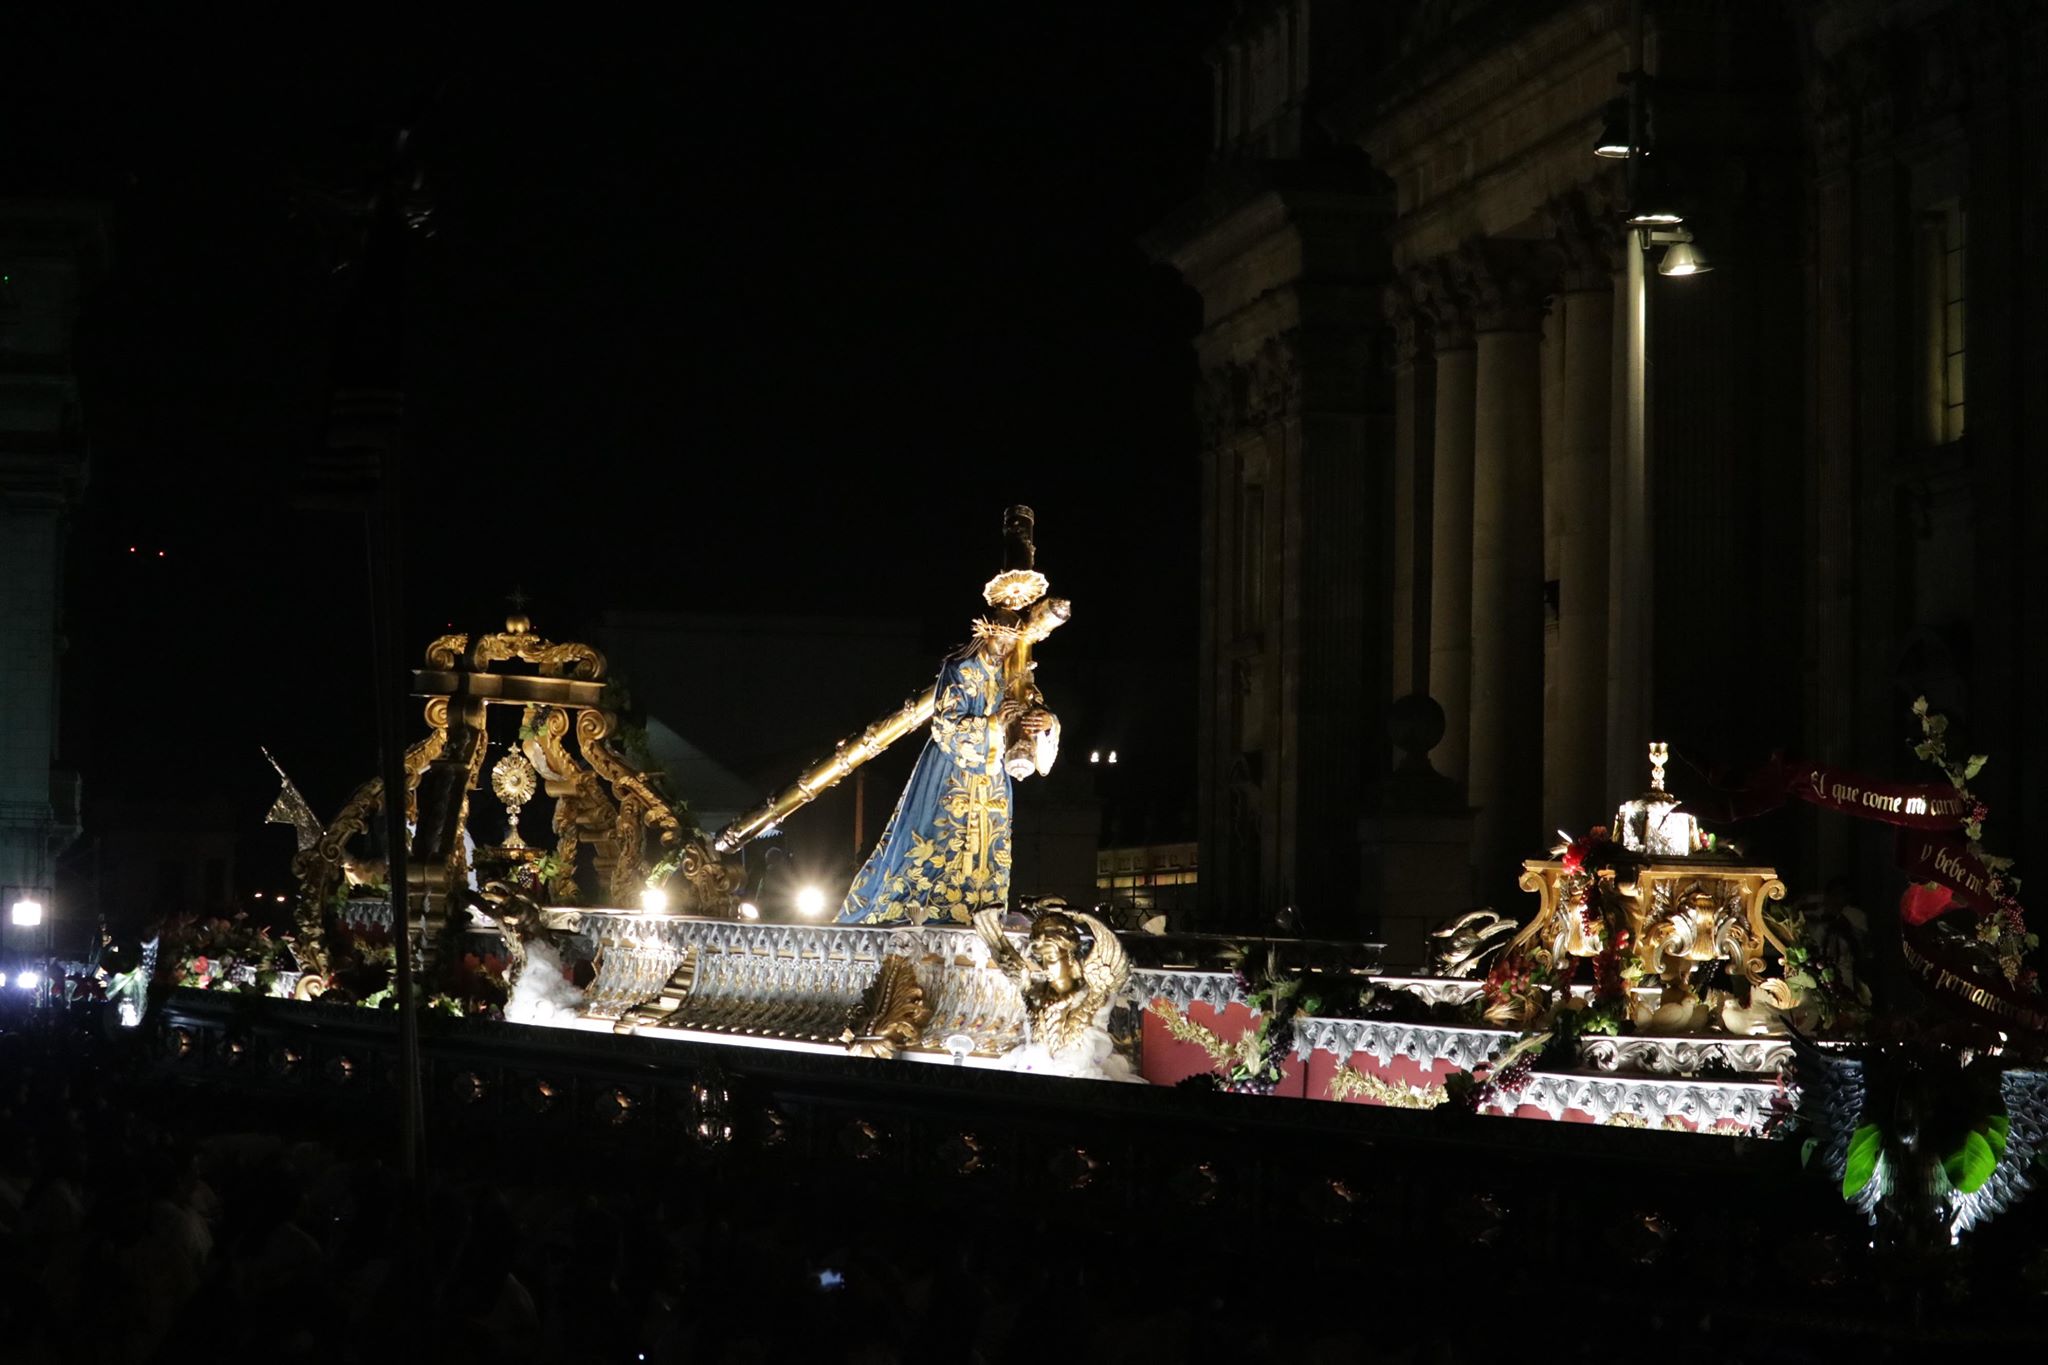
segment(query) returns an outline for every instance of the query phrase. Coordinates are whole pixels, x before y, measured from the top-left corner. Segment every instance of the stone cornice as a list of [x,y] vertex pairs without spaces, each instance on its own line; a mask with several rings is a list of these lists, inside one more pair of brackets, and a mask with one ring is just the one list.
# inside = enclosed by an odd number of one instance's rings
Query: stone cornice
[[[1392,87],[1368,83],[1371,108],[1338,106],[1324,121],[1335,133],[1364,147],[1376,167],[1399,179],[1403,169],[1453,143],[1471,144],[1495,131],[1494,125],[1514,124],[1513,115],[1562,87],[1588,86],[1600,96],[1581,109],[1594,118],[1617,89],[1616,79],[1628,68],[1627,7],[1623,0],[1577,0],[1536,23],[1516,26],[1483,51],[1462,54],[1455,64],[1422,67],[1418,74]],[[1547,131],[1549,120],[1519,125]]]
[[1386,184],[1353,162],[1263,162],[1212,167],[1207,185],[1140,239],[1141,248],[1154,260],[1170,265],[1191,278],[1242,252],[1246,246],[1288,222],[1292,214],[1321,210],[1363,214],[1392,211]]
[[1440,69],[1430,64],[1345,120],[1331,119],[1340,134],[1356,142],[1394,183],[1397,217],[1391,237],[1397,267],[1447,253],[1473,237],[1524,236],[1542,227],[1539,216],[1546,201],[1603,176],[1601,165],[1587,155],[1604,109],[1628,64],[1626,6],[1618,0],[1578,0],[1496,33],[1486,48],[1465,53],[1463,64]]

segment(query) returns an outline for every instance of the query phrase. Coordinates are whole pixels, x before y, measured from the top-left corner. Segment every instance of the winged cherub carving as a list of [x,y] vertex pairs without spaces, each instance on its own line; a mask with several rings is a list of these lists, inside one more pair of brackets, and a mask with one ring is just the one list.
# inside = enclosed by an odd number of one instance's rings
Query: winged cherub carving
[[[1084,1039],[1129,980],[1130,963],[1114,931],[1089,913],[1048,909],[1033,920],[1024,952],[1020,954],[1000,929],[1001,910],[987,909],[974,914],[975,930],[988,946],[995,965],[1018,990],[1035,1040],[1056,1056]],[[1084,959],[1081,954],[1082,929],[1092,936],[1093,946]]]

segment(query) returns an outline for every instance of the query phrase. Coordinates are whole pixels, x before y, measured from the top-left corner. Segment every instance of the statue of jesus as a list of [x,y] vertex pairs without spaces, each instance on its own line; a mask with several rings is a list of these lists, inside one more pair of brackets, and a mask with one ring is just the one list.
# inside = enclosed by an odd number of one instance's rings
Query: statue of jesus
[[927,743],[874,851],[855,877],[838,917],[841,923],[970,922],[975,911],[1006,906],[1009,891],[1012,780],[1049,770],[1057,755],[1059,724],[1032,680],[1031,646],[1067,619],[1065,600],[1045,597],[1047,579],[1032,567],[1030,509],[1014,508],[1005,532],[1013,549],[1009,566],[983,588],[993,614],[974,623],[974,639],[946,659],[939,671]]

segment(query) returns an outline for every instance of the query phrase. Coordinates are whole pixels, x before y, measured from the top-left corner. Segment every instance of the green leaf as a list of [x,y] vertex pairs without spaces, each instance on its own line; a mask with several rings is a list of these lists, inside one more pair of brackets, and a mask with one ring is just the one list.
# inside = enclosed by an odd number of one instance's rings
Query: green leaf
[[1858,1127],[1853,1133],[1848,1146],[1847,1159],[1842,1180],[1842,1194],[1845,1199],[1852,1198],[1869,1184],[1874,1175],[1881,1152],[1882,1131],[1877,1124],[1865,1124]]
[[1929,708],[1927,698],[1923,695],[1915,698],[1911,709],[1915,715],[1926,715]]
[[1808,1166],[1812,1156],[1818,1145],[1818,1139],[1809,1136],[1802,1144],[1800,1151],[1800,1160],[1802,1168]]
[[2003,1159],[2006,1151],[2011,1119],[2005,1115],[1994,1115],[1987,1118],[1979,1130],[1984,1132],[1997,1158]]
[[1973,1129],[1966,1136],[1961,1147],[1943,1158],[1943,1168],[1950,1182],[1960,1193],[1971,1194],[1981,1189],[1996,1168],[1998,1157],[1983,1130]]
[[1974,779],[1981,771],[1988,761],[1988,755],[1979,754],[1970,756],[1964,767],[1964,774],[1965,780]]

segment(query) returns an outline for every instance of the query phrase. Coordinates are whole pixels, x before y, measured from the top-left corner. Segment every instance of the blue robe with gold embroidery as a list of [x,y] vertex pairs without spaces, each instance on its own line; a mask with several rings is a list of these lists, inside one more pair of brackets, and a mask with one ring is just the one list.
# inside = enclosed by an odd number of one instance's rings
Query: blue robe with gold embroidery
[[929,738],[878,844],[854,880],[838,917],[841,923],[883,923],[928,920],[966,923],[974,910],[1005,905],[1009,888],[1011,783],[1004,764],[1004,734],[994,718],[1004,698],[1002,666],[974,648],[948,660],[939,675]]

